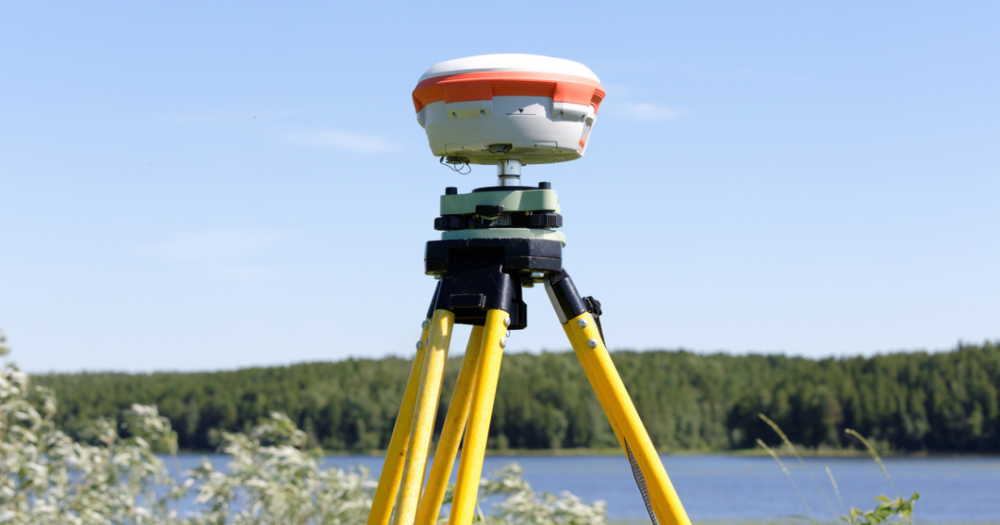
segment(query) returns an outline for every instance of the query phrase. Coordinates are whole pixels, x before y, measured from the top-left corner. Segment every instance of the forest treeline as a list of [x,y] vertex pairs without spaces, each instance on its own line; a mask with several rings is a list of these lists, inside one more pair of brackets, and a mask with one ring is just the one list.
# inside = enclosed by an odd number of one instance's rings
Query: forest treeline
[[[864,357],[813,359],[772,355],[697,354],[685,351],[617,351],[611,355],[655,444],[663,450],[741,449],[754,446],[756,438],[778,445],[778,438],[756,415],[761,412],[777,422],[793,441],[809,447],[855,447],[842,429],[852,428],[895,451],[1000,452],[1000,342],[977,345],[961,345],[953,351],[901,353]],[[411,362],[401,357],[324,362],[207,373],[79,373],[36,376],[35,383],[53,388],[59,401],[59,425],[70,434],[85,439],[88,424],[99,417],[116,418],[133,403],[154,404],[172,423],[182,449],[209,450],[216,447],[218,430],[246,430],[272,411],[287,413],[306,432],[312,444],[331,450],[364,451],[387,447]],[[573,353],[505,354],[490,433],[490,448],[536,449],[617,446],[616,439]],[[438,432],[445,417],[461,358],[449,358],[438,417]]]

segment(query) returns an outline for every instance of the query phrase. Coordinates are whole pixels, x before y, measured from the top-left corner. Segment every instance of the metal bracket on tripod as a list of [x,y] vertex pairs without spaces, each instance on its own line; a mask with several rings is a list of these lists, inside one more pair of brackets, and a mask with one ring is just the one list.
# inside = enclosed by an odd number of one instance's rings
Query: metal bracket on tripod
[[510,330],[524,329],[527,325],[527,306],[522,299],[522,284],[532,284],[549,274],[561,271],[561,242],[552,240],[524,238],[468,239],[433,241],[427,243],[425,258],[425,273],[442,277],[433,308],[447,310],[455,313],[455,323],[461,324],[484,325],[488,309],[498,309],[510,313]]

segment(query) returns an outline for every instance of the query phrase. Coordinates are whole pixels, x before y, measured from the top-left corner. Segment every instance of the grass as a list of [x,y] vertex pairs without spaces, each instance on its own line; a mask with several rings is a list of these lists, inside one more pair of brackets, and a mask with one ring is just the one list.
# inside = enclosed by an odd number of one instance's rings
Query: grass
[[[785,447],[798,462],[824,500],[835,522],[842,522],[860,525],[870,525],[899,522],[913,525],[913,506],[920,496],[916,490],[910,498],[901,498],[893,481],[882,459],[872,444],[859,433],[851,429],[845,429],[845,433],[855,438],[863,444],[868,453],[883,473],[894,494],[893,499],[881,494],[873,500],[878,503],[874,509],[865,511],[852,507],[849,512],[838,514],[826,493],[806,466],[796,447],[778,425],[762,413],[758,415],[781,439]],[[789,480],[808,513],[810,521],[816,524],[820,523],[784,463],[776,452],[760,439],[757,440],[758,445],[773,457]],[[837,483],[829,467],[825,465],[825,470],[842,513],[844,506]]]

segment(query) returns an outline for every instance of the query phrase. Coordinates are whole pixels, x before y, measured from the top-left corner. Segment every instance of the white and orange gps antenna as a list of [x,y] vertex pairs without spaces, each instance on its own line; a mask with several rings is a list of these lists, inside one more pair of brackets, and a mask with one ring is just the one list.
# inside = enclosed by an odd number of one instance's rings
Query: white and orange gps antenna
[[449,60],[431,67],[420,79],[412,95],[418,121],[425,129],[432,152],[450,164],[497,164],[501,185],[514,183],[519,176],[521,165],[561,162],[580,158],[584,153],[601,103],[605,94],[598,78],[589,68],[575,61],[534,55],[512,54],[496,54]]

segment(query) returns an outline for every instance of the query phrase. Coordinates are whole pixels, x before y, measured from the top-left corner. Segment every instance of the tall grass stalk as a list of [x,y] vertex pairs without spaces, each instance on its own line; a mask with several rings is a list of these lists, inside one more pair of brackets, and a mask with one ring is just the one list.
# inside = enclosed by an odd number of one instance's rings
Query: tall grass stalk
[[777,424],[760,412],[758,416],[776,432],[785,444],[791,451],[813,484],[824,500],[832,514],[836,516],[837,514],[825,492],[820,486],[812,474],[807,468],[803,460],[799,454],[796,448]]
[[847,514],[845,510],[842,498],[837,484],[832,472],[827,464],[824,464],[824,467],[833,488],[839,504],[842,513]]
[[870,442],[853,429],[845,429],[845,432],[857,438],[866,448],[870,455],[879,467],[893,490],[895,497],[899,498],[898,492],[894,483],[886,468],[882,459]]
[[815,523],[819,523],[807,501],[794,480],[789,471],[778,455],[759,438],[757,440],[758,445],[768,452],[771,456],[778,464],[787,477],[809,513],[811,520]]

